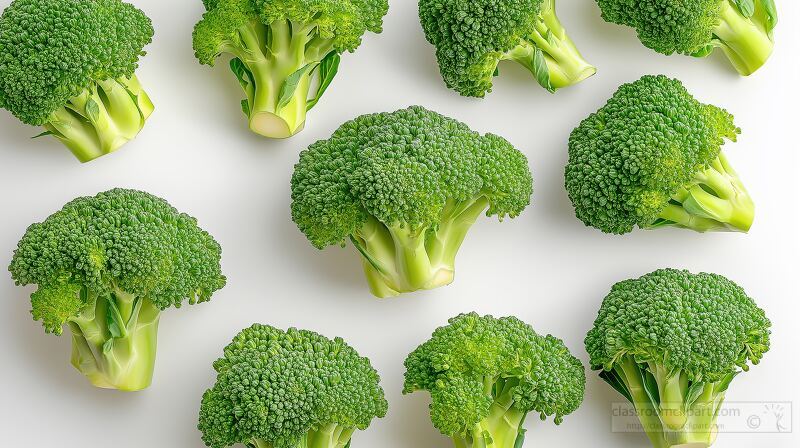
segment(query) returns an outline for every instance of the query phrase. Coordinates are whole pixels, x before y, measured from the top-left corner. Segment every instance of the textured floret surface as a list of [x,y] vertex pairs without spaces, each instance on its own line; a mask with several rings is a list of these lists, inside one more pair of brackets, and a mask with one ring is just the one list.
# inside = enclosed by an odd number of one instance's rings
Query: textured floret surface
[[178,211],[163,199],[137,190],[113,189],[94,196],[77,198],[43,221],[30,226],[18,244],[9,269],[17,285],[37,284],[39,289],[33,296],[34,316],[40,315],[51,332],[59,330],[66,317],[73,315],[83,304],[77,291],[83,287],[91,296],[106,296],[117,291],[148,299],[160,309],[181,305],[187,298],[194,303],[208,300],[215,291],[222,288],[226,281],[220,266],[221,248],[211,235],[197,226],[197,219]]
[[213,364],[218,374],[216,384],[203,395],[198,428],[203,432],[203,440],[210,447],[219,448],[259,440],[277,448],[293,448],[307,432],[335,423],[346,428],[365,429],[374,417],[384,417],[388,407],[377,373],[366,358],[362,357],[340,338],[330,339],[311,331],[294,329],[283,331],[267,325],[256,324],[240,332],[224,350],[224,356]]
[[583,399],[585,382],[584,368],[579,360],[572,355],[561,340],[551,335],[541,336],[534,331],[531,326],[514,317],[497,318],[470,313],[451,318],[448,325],[436,329],[431,338],[412,352],[405,361],[406,370],[404,392],[408,393],[417,390],[428,390],[432,396],[431,418],[434,425],[445,435],[462,434],[471,430],[474,425],[489,415],[490,408],[495,399],[490,392],[495,382],[513,382],[513,406],[524,413],[533,411],[545,416],[554,415],[557,423],[566,415],[578,408]]
[[369,215],[389,226],[397,225],[411,229],[426,228],[436,224],[447,201],[468,201],[484,195],[491,203],[486,214],[515,217],[530,203],[532,180],[526,157],[503,138],[491,134],[481,135],[469,129],[465,124],[418,106],[393,112],[364,115],[345,123],[327,140],[318,141],[302,152],[292,179],[292,216],[300,229],[317,248],[343,243],[346,237],[361,228]]
[[133,76],[144,47],[152,41],[153,27],[149,18],[134,6],[117,0],[14,0],[0,18],[0,106],[7,109],[23,122],[33,125],[41,125],[48,122],[52,113],[66,104],[68,100],[91,86],[95,80]]
[[769,348],[770,322],[763,312],[740,286],[720,275],[707,273],[693,274],[684,270],[662,269],[638,278],[617,283],[603,301],[593,328],[585,338],[592,368],[610,370],[620,356],[631,355],[639,362],[651,361],[665,368],[667,372],[684,371],[690,381],[713,382],[739,370],[747,370],[748,362],[757,363]]
[[622,85],[601,109],[592,114],[573,130],[569,140],[569,160],[566,169],[566,188],[579,219],[606,232],[619,234],[630,232],[634,226],[646,227],[654,222],[676,192],[691,182],[698,172],[707,167],[717,158],[726,139],[735,140],[740,131],[734,123],[732,115],[723,109],[698,102],[678,80],[661,75],[655,76],[647,75],[634,82]]

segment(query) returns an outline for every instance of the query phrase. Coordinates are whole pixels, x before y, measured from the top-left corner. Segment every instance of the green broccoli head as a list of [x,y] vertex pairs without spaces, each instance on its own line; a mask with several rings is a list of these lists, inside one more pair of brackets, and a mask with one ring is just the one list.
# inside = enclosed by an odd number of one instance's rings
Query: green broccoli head
[[745,76],[753,73],[765,63],[773,50],[773,31],[777,23],[777,10],[773,0],[645,0],[641,1],[619,0],[596,0],[601,8],[603,19],[608,22],[635,28],[641,41],[645,46],[665,55],[676,53],[704,57],[710,54],[714,48],[721,48],[738,71]]
[[662,269],[638,278],[617,283],[603,301],[593,327],[586,336],[585,343],[592,369],[601,370],[601,377],[635,405],[644,427],[656,448],[696,443],[700,446],[707,446],[714,441],[716,416],[730,382],[739,372],[748,370],[748,363],[757,364],[769,347],[770,323],[765,314],[739,286],[720,275],[704,273],[698,274],[672,269]]
[[152,22],[144,13],[131,5],[117,0],[13,0],[0,17],[0,107],[7,109],[24,123],[45,127],[45,134],[52,135],[64,143],[78,159],[85,162],[113,151],[135,137],[154,108],[134,74],[144,47],[151,42],[153,34]]
[[340,61],[340,53],[357,49],[366,31],[377,33],[382,32],[382,20],[388,10],[388,0],[204,0],[207,11],[194,29],[193,44],[197,58],[202,64],[212,65],[223,52],[233,56],[230,67],[242,86],[247,98],[241,102],[252,131],[268,137],[286,138],[302,130],[306,119],[306,114],[320,99],[336,75]]
[[220,246],[209,234],[198,227],[195,219],[179,212],[162,199],[141,191],[114,189],[94,196],[77,198],[42,222],[30,226],[18,244],[9,268],[17,285],[37,284],[37,289],[31,296],[33,317],[42,321],[47,332],[61,334],[63,325],[68,325],[73,335],[73,364],[97,386],[131,390],[142,389],[150,384],[155,357],[156,333],[160,311],[170,307],[179,307],[186,301],[193,304],[209,300],[213,293],[226,284],[220,266]]
[[239,333],[224,350],[224,356],[213,364],[218,374],[216,384],[203,394],[198,425],[206,445],[213,448],[222,448],[238,444],[254,447],[289,448],[348,448],[354,431],[367,429],[374,417],[382,418],[386,413],[388,405],[379,382],[380,378],[368,359],[361,356],[340,338],[330,339],[310,331],[291,328],[286,332],[267,325],[256,324]]
[[528,325],[514,317],[497,318],[470,313],[450,319],[449,324],[435,330],[431,339],[421,345],[408,356],[405,362],[406,368],[404,394],[426,389],[432,395],[431,418],[434,426],[444,434],[453,438],[457,447],[485,447],[488,439],[497,447],[521,447],[525,431],[522,426],[528,412],[537,412],[542,420],[553,414],[557,425],[563,417],[577,409],[583,400],[585,384],[585,375],[582,363],[570,353],[561,340],[551,335],[540,336]]
[[365,271],[373,293],[380,297],[445,285],[452,281],[456,254],[469,228],[481,214],[516,217],[529,205],[532,189],[532,181],[526,157],[505,140],[495,135],[479,135],[464,124],[418,106],[393,112],[364,115],[343,124],[328,140],[318,141],[302,152],[292,179],[292,218],[316,248],[343,244],[348,238],[362,255]]
[[753,221],[754,205],[745,188],[721,150],[726,138],[735,141],[740,130],[734,124],[732,115],[720,108],[700,103],[689,94],[680,81],[662,76],[645,76],[637,81],[622,85],[608,102],[574,129],[569,139],[569,159],[566,169],[566,188],[580,220],[605,232],[619,234],[630,232],[634,226],[648,229],[666,226],[675,226],[700,231],[723,230],[748,231]]
[[521,64],[532,73],[541,86],[551,91],[577,83],[594,74],[597,70],[585,61],[559,21],[555,11],[555,0],[419,0],[419,15],[427,40],[435,47],[441,73],[447,86],[466,96],[482,97],[492,90],[492,78],[498,74],[498,64],[504,60],[513,60]]

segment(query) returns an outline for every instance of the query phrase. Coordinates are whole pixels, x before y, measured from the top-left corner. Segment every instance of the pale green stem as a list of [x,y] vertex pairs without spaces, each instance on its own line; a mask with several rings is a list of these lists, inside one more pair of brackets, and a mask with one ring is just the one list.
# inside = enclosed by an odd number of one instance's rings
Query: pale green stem
[[[92,298],[76,317],[70,319],[69,324],[73,337],[72,364],[88,378],[92,384],[98,387],[132,391],[147,388],[151,382],[155,360],[157,343],[157,333],[160,310],[148,299],[135,297],[129,294],[119,292],[112,295],[110,299],[103,297]],[[120,323],[120,337],[113,337],[108,325],[108,314],[113,312],[115,322]],[[109,300],[113,300],[117,311],[109,306]]]
[[[741,75],[747,76],[758,70],[769,58],[773,50],[774,45],[771,34],[765,27],[765,24],[755,20],[749,19],[740,14],[738,7],[732,4],[732,0],[719,0],[720,8],[720,22],[714,30],[713,34],[717,40],[717,44],[724,52],[734,66]],[[755,14],[754,19],[760,16]]]

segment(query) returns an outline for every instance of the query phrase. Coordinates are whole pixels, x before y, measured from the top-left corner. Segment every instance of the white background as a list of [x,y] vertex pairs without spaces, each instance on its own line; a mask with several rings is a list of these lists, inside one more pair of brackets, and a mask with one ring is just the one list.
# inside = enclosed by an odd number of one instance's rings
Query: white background
[[[558,335],[586,363],[583,339],[612,283],[665,266],[721,273],[742,285],[773,321],[773,346],[760,365],[733,381],[728,401],[794,401],[794,434],[720,434],[716,447],[799,446],[798,347],[798,142],[800,4],[777,0],[781,15],[773,58],[751,78],[740,78],[720,52],[705,60],[657,54],[641,46],[632,30],[602,22],[595,1],[561,0],[558,15],[587,59],[599,67],[597,76],[551,96],[522,69],[506,62],[493,92],[484,100],[463,98],[443,86],[433,53],[420,29],[414,0],[392,0],[383,35],[368,35],[356,53],[344,55],[339,74],[300,135],[286,141],[271,141],[249,133],[238,102],[244,96],[224,60],[214,68],[199,65],[192,55],[191,30],[203,11],[200,0],[138,0],[137,4],[153,19],[157,33],[137,73],[157,107],[140,136],[116,153],[81,166],[55,139],[29,139],[40,130],[21,124],[4,111],[0,114],[0,264],[7,265],[17,242],[29,224],[43,219],[70,199],[119,186],[142,189],[168,199],[177,209],[190,213],[221,242],[228,285],[207,304],[163,312],[154,385],[148,390],[132,394],[94,388],[69,364],[70,339],[49,335],[29,316],[29,288],[16,288],[7,273],[0,277],[0,446],[127,447],[203,447],[195,423],[201,393],[215,381],[211,364],[237,331],[255,322],[312,329],[329,336],[341,335],[379,369],[390,405],[389,415],[355,436],[353,448],[446,447],[451,445],[429,424],[427,393],[401,396],[404,357],[449,317],[466,311],[518,316],[542,332]],[[483,219],[473,228],[459,254],[456,281],[449,287],[381,301],[369,295],[355,250],[333,247],[321,252],[311,247],[289,218],[289,180],[300,149],[327,136],[344,121],[364,113],[393,110],[418,103],[466,122],[476,130],[503,135],[529,156],[535,183],[533,203],[517,220]],[[681,230],[638,231],[624,236],[605,235],[577,221],[562,185],[568,135],[581,119],[602,105],[620,83],[658,72],[680,78],[700,100],[728,108],[744,131],[739,141],[724,148],[757,202],[757,219],[750,234],[699,234]],[[589,371],[584,405],[559,426],[530,417],[527,446],[646,447],[644,435],[611,433],[610,408],[621,397]]]

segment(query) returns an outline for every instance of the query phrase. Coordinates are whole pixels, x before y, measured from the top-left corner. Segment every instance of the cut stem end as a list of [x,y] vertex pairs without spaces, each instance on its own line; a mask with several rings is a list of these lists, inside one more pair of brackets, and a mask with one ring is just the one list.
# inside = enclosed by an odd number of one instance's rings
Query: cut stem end
[[304,127],[304,121],[293,128],[281,117],[270,112],[257,112],[250,117],[249,128],[255,133],[269,138],[282,139],[288,138],[300,132]]

